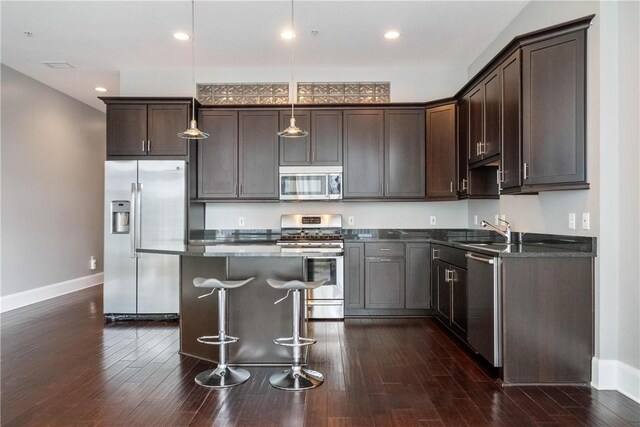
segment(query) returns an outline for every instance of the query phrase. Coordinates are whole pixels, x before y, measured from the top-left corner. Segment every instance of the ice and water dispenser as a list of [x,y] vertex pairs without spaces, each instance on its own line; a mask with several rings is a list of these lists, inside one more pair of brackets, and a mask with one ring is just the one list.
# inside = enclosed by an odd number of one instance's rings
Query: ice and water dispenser
[[128,234],[130,229],[130,201],[111,201],[111,234]]

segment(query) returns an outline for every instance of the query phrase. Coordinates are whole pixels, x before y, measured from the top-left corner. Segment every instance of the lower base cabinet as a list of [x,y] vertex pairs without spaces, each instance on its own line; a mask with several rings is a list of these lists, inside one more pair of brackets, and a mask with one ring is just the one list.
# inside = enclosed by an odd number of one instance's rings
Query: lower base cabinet
[[432,298],[435,302],[436,315],[438,319],[460,337],[466,340],[467,326],[467,272],[464,261],[464,251],[456,249],[434,245],[432,253],[432,284],[433,294]]
[[378,242],[365,243],[345,242],[345,315],[365,315],[369,316],[384,315],[430,315],[431,301],[431,282],[430,243]]

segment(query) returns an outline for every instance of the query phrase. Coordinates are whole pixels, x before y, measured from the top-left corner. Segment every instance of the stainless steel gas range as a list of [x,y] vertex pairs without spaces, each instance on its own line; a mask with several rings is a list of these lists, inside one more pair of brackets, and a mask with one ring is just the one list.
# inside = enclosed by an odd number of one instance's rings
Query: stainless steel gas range
[[283,250],[301,253],[307,252],[320,255],[314,255],[306,258],[306,280],[313,281],[327,278],[329,280],[321,287],[307,292],[307,319],[344,319],[344,285],[343,281],[344,269],[343,259],[344,245],[342,235],[342,215],[281,215],[281,236],[277,243]]

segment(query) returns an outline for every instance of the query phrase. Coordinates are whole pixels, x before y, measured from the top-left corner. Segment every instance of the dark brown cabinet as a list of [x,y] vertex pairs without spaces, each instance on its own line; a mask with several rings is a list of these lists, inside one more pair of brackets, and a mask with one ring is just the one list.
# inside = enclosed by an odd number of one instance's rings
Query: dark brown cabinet
[[404,308],[405,304],[405,261],[403,257],[391,257],[387,258],[375,257],[367,257],[365,260],[365,294],[366,308],[377,309],[393,309]]
[[501,136],[502,140],[501,157],[501,185],[502,189],[508,189],[521,186],[521,166],[522,162],[521,147],[521,85],[520,74],[521,70],[520,61],[520,52],[517,51],[500,65],[499,69],[502,85],[502,129]]
[[437,318],[459,336],[466,340],[467,322],[467,272],[464,251],[440,246],[433,246],[432,255],[432,275],[433,299],[436,303],[435,309]]
[[406,302],[405,307],[408,309],[427,309],[431,308],[431,281],[430,244],[426,243],[406,243],[406,281],[405,285],[406,289]]
[[523,182],[525,186],[536,185],[586,183],[585,132],[585,30],[563,35],[528,45],[522,48],[523,148]]
[[469,183],[468,156],[469,144],[469,102],[468,98],[461,98],[457,107],[457,151],[458,191],[458,195],[462,198],[468,197]]
[[210,134],[209,139],[198,140],[198,198],[238,198],[238,115],[237,111],[206,110],[201,112],[199,123],[201,130]]
[[364,294],[365,296],[365,273],[364,250],[364,243],[352,243],[346,242],[344,249],[344,270],[345,292],[345,308],[350,309],[361,309],[365,307]]
[[480,158],[485,159],[495,156],[500,153],[501,99],[501,85],[499,71],[496,69],[486,77],[482,83],[484,95],[484,134],[480,148]]
[[386,197],[395,198],[425,198],[425,118],[422,110],[386,110],[385,115],[385,186],[384,193]]
[[240,111],[238,116],[239,130],[239,197],[249,199],[278,199],[279,194],[278,179],[278,111]]
[[136,157],[155,156],[172,156],[176,157],[188,155],[188,141],[177,136],[181,132],[185,130],[188,124],[189,108],[187,104],[151,104],[109,103],[107,107],[107,156],[132,156]]
[[426,149],[426,160],[427,168],[426,185],[427,189],[426,194],[427,199],[438,200],[457,200],[456,183],[456,136],[455,103],[426,109],[427,130]]
[[469,165],[482,159],[481,150],[482,141],[484,136],[484,110],[483,106],[484,102],[484,96],[483,87],[480,83],[467,96],[469,104],[469,142],[468,151]]
[[344,115],[344,190],[343,195],[345,199],[366,198],[378,198],[383,196],[384,172],[384,110],[345,110]]
[[[295,114],[297,125],[310,134],[303,138],[280,138],[280,166],[300,166],[304,165],[325,166],[342,166],[343,134],[342,111],[328,110],[296,110]],[[280,128],[283,129],[288,126],[291,115],[290,111],[280,113]]]

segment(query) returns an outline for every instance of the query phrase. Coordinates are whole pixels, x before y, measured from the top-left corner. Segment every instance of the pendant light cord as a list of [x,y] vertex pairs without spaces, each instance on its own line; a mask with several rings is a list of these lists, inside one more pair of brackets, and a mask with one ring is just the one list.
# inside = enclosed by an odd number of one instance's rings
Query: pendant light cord
[[192,26],[191,39],[191,51],[192,73],[192,120],[195,120],[195,98],[197,94],[197,90],[195,80],[195,0],[192,0],[191,5],[191,21]]
[[292,110],[291,108],[292,119],[294,116],[294,111],[295,97],[297,94],[297,88],[294,87],[295,84],[294,79],[294,60],[295,40],[296,36],[294,28],[294,0],[291,0],[291,28],[292,36],[291,43],[292,41],[291,48],[291,61],[290,68],[291,68],[290,72],[291,76],[290,77],[292,89],[292,98],[291,96],[292,104]]

